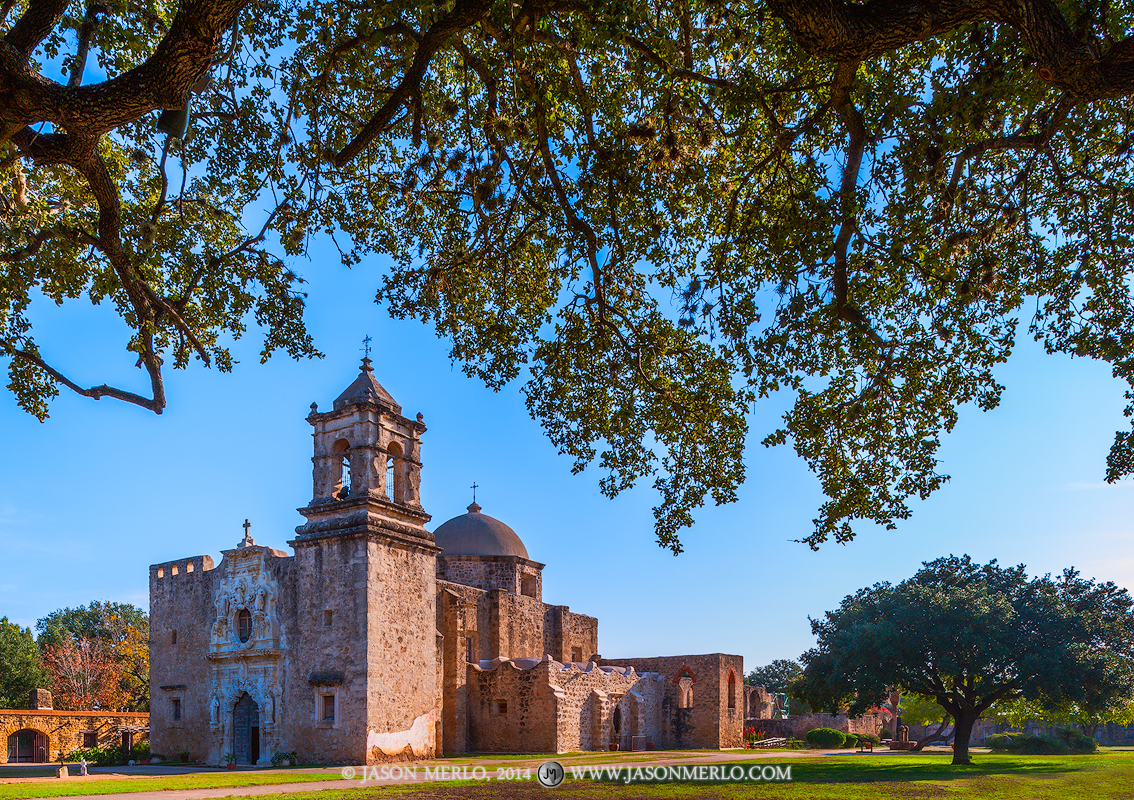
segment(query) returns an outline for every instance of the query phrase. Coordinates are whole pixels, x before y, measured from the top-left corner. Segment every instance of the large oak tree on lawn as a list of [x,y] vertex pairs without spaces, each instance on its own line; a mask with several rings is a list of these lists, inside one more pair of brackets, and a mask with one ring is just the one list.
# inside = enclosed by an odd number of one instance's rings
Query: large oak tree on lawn
[[1134,697],[1134,602],[1125,589],[1083,578],[1070,568],[1057,578],[1046,576],[1028,579],[1023,566],[1004,568],[995,563],[976,565],[967,557],[952,556],[925,563],[919,573],[895,586],[883,583],[846,597],[838,609],[811,623],[818,645],[803,655],[804,673],[792,690],[818,708],[846,698],[853,715],[882,702],[892,685],[933,699],[955,720],[954,764],[969,764],[969,738],[975,721],[991,706],[1021,698],[1047,705],[1078,703],[1097,706]]
[[[964,403],[993,408],[1002,393],[994,373],[1024,330],[1053,352],[1102,359],[1125,381],[1134,379],[1130,257],[1134,196],[1131,178],[1134,2],[839,0],[391,0],[2,0],[0,11],[0,342],[17,402],[41,419],[59,389],[165,409],[164,370],[199,362],[230,370],[229,340],[254,323],[264,331],[262,354],[317,355],[303,322],[303,256],[314,236],[332,240],[348,265],[376,252],[393,256],[391,270],[373,277],[379,300],[394,315],[431,323],[469,373],[496,389],[522,376],[528,409],[577,468],[597,462],[608,495],[650,478],[661,495],[655,511],[658,541],[679,552],[679,533],[704,501],[735,501],[752,405],[773,392],[792,393],[794,405],[763,443],[792,446],[820,479],[826,499],[805,542],[847,541],[860,518],[892,526],[944,481],[935,453]],[[122,317],[133,333],[124,345],[146,379],[138,386],[108,386],[35,338],[33,297],[64,305],[81,296]],[[1110,481],[1134,471],[1134,431],[1118,431],[1106,467]]]

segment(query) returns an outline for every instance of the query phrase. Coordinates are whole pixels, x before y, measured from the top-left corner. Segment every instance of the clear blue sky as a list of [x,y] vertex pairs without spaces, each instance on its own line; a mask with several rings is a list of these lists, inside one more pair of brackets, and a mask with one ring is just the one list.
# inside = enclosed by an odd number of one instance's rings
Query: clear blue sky
[[[595,473],[574,476],[525,412],[517,384],[496,394],[464,376],[429,329],[414,322],[391,322],[373,302],[380,259],[349,272],[328,255],[295,266],[310,282],[309,326],[327,359],[297,363],[281,356],[259,366],[256,331],[235,347],[241,362],[230,375],[197,367],[167,374],[169,407],[162,417],[112,400],[94,402],[63,391],[45,425],[24,414],[6,392],[0,398],[0,614],[26,627],[55,609],[104,599],[147,606],[148,564],[234,547],[249,517],[256,542],[284,549],[311,494],[310,429],[304,419],[313,400],[325,409],[356,375],[362,336],[373,336],[376,375],[409,415],[425,414],[422,500],[435,525],[464,512],[474,479],[484,511],[512,525],[544,569],[544,600],[599,617],[600,651],[608,657],[715,652],[740,653],[748,670],[777,658],[793,658],[813,644],[808,621],[863,585],[909,577],[922,561],[952,553],[1027,565],[1032,573],[1057,572],[1072,564],[1088,576],[1134,586],[1134,534],[1129,523],[1134,486],[1102,484],[1106,453],[1116,428],[1124,426],[1122,388],[1104,364],[1047,355],[1027,341],[1001,374],[1007,389],[1001,407],[986,415],[969,408],[942,448],[944,467],[954,478],[895,532],[861,525],[856,541],[813,552],[792,540],[807,534],[821,498],[816,481],[788,448],[765,449],[758,443],[781,411],[775,400],[756,409],[745,484],[735,505],[701,510],[678,558],[656,546],[652,531],[653,492],[644,485],[611,502],[599,495]],[[113,383],[146,391],[144,379],[122,347],[126,333],[109,308],[35,306],[38,340],[47,359],[81,384]]]

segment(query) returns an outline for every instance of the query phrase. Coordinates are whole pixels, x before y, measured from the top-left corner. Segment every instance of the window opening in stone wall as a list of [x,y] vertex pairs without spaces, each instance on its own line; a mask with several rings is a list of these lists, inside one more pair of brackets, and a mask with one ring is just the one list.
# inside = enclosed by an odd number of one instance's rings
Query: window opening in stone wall
[[351,479],[349,453],[351,444],[345,439],[339,439],[332,445],[332,496],[338,499],[344,499],[349,495]]
[[329,610],[324,610],[323,617],[323,623],[324,627],[333,627],[333,611],[328,609]]
[[238,613],[237,617],[238,629],[238,637],[241,642],[247,642],[251,636],[252,630],[252,617],[250,613],[247,609],[241,609]]
[[521,577],[521,595],[532,597],[537,597],[537,580],[535,576],[531,575],[525,575]]
[[730,669],[728,680],[728,709],[735,709],[736,707],[737,682],[735,672]]
[[322,719],[325,721],[333,721],[335,718],[335,695],[324,695],[322,698],[322,703],[323,707],[322,712]]
[[473,641],[471,637],[466,637],[465,642],[465,658],[467,663],[473,663]]
[[573,662],[580,663],[582,662],[582,652],[581,648],[573,648],[571,658]]
[[615,708],[612,722],[614,734],[621,734],[622,715],[621,706]]
[[506,700],[500,699],[495,700],[495,706],[496,714],[502,716],[507,715],[508,709],[508,704]]
[[192,562],[187,562],[186,567],[186,572],[191,574],[194,570],[194,566]]
[[678,704],[678,708],[693,708],[693,680],[690,676],[686,675],[679,680]]
[[172,719],[175,721],[180,721],[182,712],[181,705],[181,698],[172,698]]
[[83,747],[87,749],[97,748],[98,744],[98,736],[97,731],[83,731]]
[[171,630],[171,644],[176,646],[177,642],[177,630]]
[[177,566],[173,566],[172,568],[171,566],[171,575],[177,575],[178,573],[178,568]]
[[162,568],[158,568],[157,573],[157,577],[159,578],[163,578],[164,576],[164,569]]
[[395,502],[404,502],[404,464],[402,447],[396,442],[391,442],[387,447],[388,457],[387,462],[386,489],[387,497]]

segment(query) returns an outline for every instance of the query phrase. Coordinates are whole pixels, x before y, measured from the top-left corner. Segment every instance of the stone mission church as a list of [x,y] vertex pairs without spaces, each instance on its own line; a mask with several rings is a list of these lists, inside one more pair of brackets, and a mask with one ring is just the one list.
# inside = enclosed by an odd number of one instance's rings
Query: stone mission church
[[367,357],[358,376],[326,412],[310,406],[314,443],[313,495],[288,552],[259,544],[248,535],[217,564],[206,554],[150,566],[151,747],[167,756],[183,752],[217,765],[231,752],[240,764],[268,764],[277,752],[296,752],[301,762],[366,764],[468,752],[563,752],[583,750],[666,748],[725,748],[741,746],[744,705],[742,658],[720,654],[606,660],[598,655],[598,620],[542,601],[541,563],[531,559],[517,533],[473,503],[466,513],[428,532],[419,497],[423,416],[411,420],[375,378]]

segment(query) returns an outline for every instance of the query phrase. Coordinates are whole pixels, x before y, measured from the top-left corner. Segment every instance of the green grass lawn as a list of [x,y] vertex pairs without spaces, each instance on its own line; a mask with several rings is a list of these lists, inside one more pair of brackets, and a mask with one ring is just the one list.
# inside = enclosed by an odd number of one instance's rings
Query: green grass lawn
[[[181,789],[235,787],[334,780],[341,780],[339,767],[313,771],[299,771],[277,770],[266,772],[241,770],[124,778],[100,778],[96,775],[76,778],[77,768],[72,769],[72,777],[66,780],[38,781],[0,784],[0,799],[17,798],[40,798],[76,795],[95,795]],[[54,775],[54,769],[49,774]]]
[[[1098,798],[1134,798],[1134,752],[1111,750],[1088,756],[1044,756],[977,754],[974,767],[951,767],[948,754],[914,754],[773,759],[725,764],[777,765],[791,769],[791,782],[763,783],[663,783],[626,785],[608,781],[570,778],[570,758],[566,758],[569,778],[554,792],[571,797],[659,798],[680,797],[773,800],[870,800],[931,798],[949,800],[1033,800],[1094,800]],[[111,780],[89,779],[0,785],[0,798],[23,798],[214,787],[221,788],[335,779],[338,768],[318,771],[224,772]],[[336,789],[260,796],[260,800],[360,800],[371,797],[489,800],[497,798],[549,799],[546,790],[533,779],[528,781],[470,781]]]
[[[981,755],[973,767],[950,767],[950,755],[840,756],[759,761],[752,764],[791,766],[791,783],[681,784],[624,785],[568,778],[555,792],[565,797],[586,798],[602,796],[625,799],[686,797],[746,800],[877,800],[881,798],[967,800],[1095,800],[1099,798],[1134,798],[1134,753],[1107,753],[1090,756],[1043,756]],[[391,796],[441,800],[548,799],[547,790],[534,781],[418,785],[269,796],[294,800],[358,800],[368,797]]]

